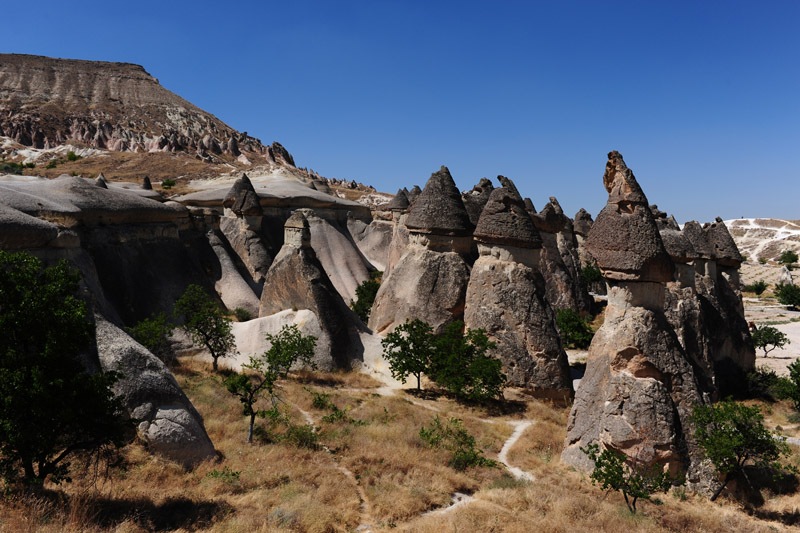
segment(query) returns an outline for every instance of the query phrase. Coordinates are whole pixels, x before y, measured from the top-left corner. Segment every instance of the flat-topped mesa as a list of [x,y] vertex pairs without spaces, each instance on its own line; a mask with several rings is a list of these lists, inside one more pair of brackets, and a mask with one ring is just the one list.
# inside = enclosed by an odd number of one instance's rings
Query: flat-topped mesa
[[412,203],[405,224],[412,234],[412,240],[436,251],[455,251],[466,254],[471,248],[471,235],[473,228],[459,191],[448,169],[442,165],[440,170],[432,174],[421,194]]
[[577,391],[569,419],[562,461],[583,470],[589,470],[594,466],[582,450],[591,444],[599,444],[601,448],[618,450],[648,466],[668,467],[671,472],[686,471],[691,482],[696,482],[701,473],[702,456],[693,439],[692,408],[703,401],[703,391],[699,384],[707,376],[699,376],[663,311],[667,285],[672,279],[672,263],[660,238],[657,226],[643,192],[617,152],[611,152],[603,181],[609,193],[609,203],[598,216],[587,238],[587,247],[604,272],[609,290],[604,323],[596,333],[589,348],[586,372]]
[[515,188],[511,189],[504,186],[493,190],[483,210],[474,233],[474,237],[477,242],[480,255],[494,255],[501,259],[519,262],[539,271],[540,250],[542,247],[542,239],[531,218],[524,207],[524,203]]
[[474,234],[480,255],[473,265],[467,289],[464,316],[465,325],[471,329],[483,328],[496,347],[495,354],[502,362],[510,385],[527,387],[536,396],[563,399],[573,396],[568,362],[555,325],[554,314],[547,301],[544,281],[539,270],[539,257],[542,241],[513,183],[506,178],[502,178],[503,187],[493,190],[480,218]]
[[233,185],[223,200],[223,207],[238,216],[263,216],[263,211],[260,202],[259,197],[246,173],[242,173],[241,177],[235,181]]
[[604,276],[608,280],[652,281],[659,283],[665,283],[673,279],[673,265],[665,249],[653,216],[649,208],[647,199],[635,178],[632,171],[628,169],[619,153],[615,151],[610,153],[603,180],[609,195],[608,203],[598,215],[586,240],[587,251],[596,261]]
[[470,221],[473,226],[477,225],[479,219],[484,208],[487,203],[494,188],[490,180],[482,177],[478,184],[474,186],[472,190],[462,192],[462,199],[469,216]]

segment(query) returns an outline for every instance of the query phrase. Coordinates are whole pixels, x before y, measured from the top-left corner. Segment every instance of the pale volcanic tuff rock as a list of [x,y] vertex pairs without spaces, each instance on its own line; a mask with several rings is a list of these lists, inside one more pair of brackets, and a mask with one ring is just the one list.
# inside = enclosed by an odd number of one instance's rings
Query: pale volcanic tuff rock
[[[589,350],[586,373],[578,389],[570,415],[562,461],[584,470],[592,469],[591,460],[579,449],[593,443],[621,451],[645,464],[664,464],[673,471],[688,471],[690,481],[696,481],[700,469],[701,456],[692,438],[693,426],[689,418],[693,407],[704,400],[699,380],[691,363],[664,314],[665,284],[671,280],[672,264],[662,243],[644,194],[618,152],[610,152],[603,184],[609,193],[608,204],[598,216],[587,240],[587,247],[603,269],[609,286],[608,304],[604,324],[595,335]],[[619,266],[612,262],[628,249],[635,257]],[[616,231],[617,241],[612,241],[608,233]]]
[[384,277],[370,315],[369,325],[372,330],[378,332],[387,332],[409,319],[418,318],[429,323],[438,333],[448,323],[462,318],[464,309],[464,301],[470,270],[462,255],[470,252],[472,242],[471,235],[472,227],[460,194],[447,168],[442,166],[439,171],[432,174],[423,191],[411,206],[405,222],[409,234],[409,244],[405,247],[401,258]]
[[484,207],[485,207],[494,188],[493,184],[486,178],[481,178],[478,184],[474,186],[472,190],[462,192],[462,198],[463,202],[469,216],[470,221],[473,226],[477,225]]
[[137,433],[150,451],[190,467],[215,456],[215,449],[205,430],[202,418],[182,391],[165,364],[120,329],[100,316],[95,314],[97,349],[100,365],[104,371],[119,371],[122,377],[114,386],[114,392],[121,397],[130,416],[139,420]]
[[267,316],[288,309],[308,309],[316,315],[322,332],[318,340],[314,360],[318,368],[325,370],[348,367],[347,352],[349,341],[346,320],[350,313],[326,274],[311,245],[311,237],[309,223],[304,214],[298,210],[285,223],[284,244],[275,258],[266,277],[260,303],[259,317]]
[[540,268],[545,280],[548,298],[552,306],[557,309],[569,308],[581,313],[589,313],[592,301],[581,273],[581,266],[571,221],[564,213],[555,197],[551,197],[549,201],[538,214],[532,212],[531,217],[541,236],[543,247]]
[[472,268],[466,295],[464,318],[466,327],[472,329],[484,329],[491,340],[496,343],[495,355],[502,361],[510,385],[527,387],[539,396],[563,399],[573,396],[568,362],[556,328],[554,313],[547,302],[544,281],[538,269],[541,239],[516,189],[505,186],[492,191],[475,230],[475,238],[478,243],[479,256]]

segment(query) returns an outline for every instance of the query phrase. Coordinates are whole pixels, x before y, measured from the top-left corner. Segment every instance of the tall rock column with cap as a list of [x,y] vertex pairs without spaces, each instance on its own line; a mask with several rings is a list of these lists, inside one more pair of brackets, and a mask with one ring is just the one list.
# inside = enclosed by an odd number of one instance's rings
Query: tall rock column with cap
[[469,277],[469,267],[463,256],[469,254],[472,240],[472,226],[457,187],[447,168],[442,166],[439,171],[432,174],[423,191],[412,204],[405,223],[409,233],[409,243],[400,259],[384,279],[376,297],[370,316],[369,325],[372,330],[378,332],[388,332],[409,319],[417,318],[430,323],[437,332],[442,330],[446,324],[463,317],[465,293]]
[[350,344],[346,322],[349,311],[329,279],[311,247],[310,227],[303,210],[296,210],[284,224],[284,243],[274,260],[266,276],[260,303],[259,317],[263,317],[288,309],[308,309],[316,315],[320,329],[314,361],[319,369],[324,370],[349,367],[349,362],[347,358],[348,350]]
[[479,255],[472,269],[466,294],[465,325],[471,329],[484,329],[496,346],[493,354],[501,360],[510,385],[526,387],[539,397],[562,399],[572,397],[572,387],[567,356],[563,349],[556,326],[554,314],[545,297],[545,284],[539,269],[541,238],[524,206],[522,199],[511,181],[501,176],[501,183],[505,181],[511,186],[493,189],[479,219],[474,235]]
[[603,181],[609,196],[608,203],[598,216],[586,240],[587,249],[596,260],[608,283],[608,305],[604,324],[596,333],[589,349],[586,373],[578,389],[570,415],[562,461],[584,470],[592,469],[592,462],[580,449],[592,443],[623,452],[646,464],[663,464],[673,471],[688,471],[690,481],[699,474],[701,461],[699,451],[692,437],[693,426],[689,419],[693,407],[703,401],[695,370],[663,313],[665,284],[673,279],[674,267],[664,247],[644,193],[618,152],[610,152]]

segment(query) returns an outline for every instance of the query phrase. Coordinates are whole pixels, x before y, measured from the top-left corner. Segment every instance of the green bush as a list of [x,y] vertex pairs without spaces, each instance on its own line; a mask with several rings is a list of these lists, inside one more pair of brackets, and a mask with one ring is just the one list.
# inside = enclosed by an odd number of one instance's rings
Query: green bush
[[223,482],[227,484],[234,484],[238,483],[240,477],[241,471],[234,471],[227,466],[226,466],[221,470],[215,469],[207,473],[206,476],[207,478],[218,479]]
[[162,180],[161,185],[162,189],[166,190],[170,189],[176,185],[176,180],[172,179],[166,179]]
[[320,447],[318,434],[312,424],[307,424],[305,425],[289,425],[289,426],[283,439],[296,446],[316,450]]
[[788,366],[789,374],[789,378],[779,378],[774,388],[776,397],[780,399],[787,399],[793,402],[794,409],[800,411],[800,359],[797,359]]
[[78,155],[73,151],[69,151],[67,154],[67,161],[72,162],[76,161],[82,158]]
[[745,286],[745,291],[755,293],[756,295],[760,295],[767,289],[768,285],[765,281],[760,280]]
[[793,472],[794,468],[781,464],[778,459],[792,454],[784,439],[776,439],[764,425],[764,418],[758,406],[749,406],[731,401],[724,401],[716,404],[695,406],[690,419],[696,427],[694,436],[698,445],[720,476],[724,476],[723,482],[711,497],[711,501],[715,501],[729,481],[743,472],[746,466],[752,465],[758,468],[770,470],[777,476],[787,472]]
[[586,349],[590,345],[594,334],[586,321],[578,313],[571,309],[567,308],[557,310],[556,320],[559,332],[565,347],[572,347],[580,349]]
[[169,364],[173,361],[174,355],[169,338],[173,331],[175,326],[169,319],[165,313],[159,313],[141,321],[133,327],[125,328],[127,333],[146,348],[163,362]]
[[766,357],[768,353],[776,348],[781,348],[791,342],[787,336],[776,328],[771,326],[762,326],[755,329],[751,333],[751,335],[755,348],[764,350],[764,356]]
[[767,259],[764,257],[760,257],[758,260],[759,264],[761,264],[763,265],[767,263]]
[[253,317],[251,312],[241,307],[238,307],[233,310],[233,314],[238,322],[245,322],[251,320]]
[[797,262],[798,260],[798,254],[791,250],[784,250],[779,257],[778,262],[787,266]]
[[786,385],[787,379],[777,375],[776,371],[766,366],[762,366],[748,373],[746,377],[747,389],[746,397],[750,398],[766,400],[772,402],[785,398]]
[[45,168],[48,169],[53,169],[57,167],[58,163],[59,162],[55,159],[51,159],[47,164]]
[[364,323],[368,322],[371,309],[380,286],[383,272],[379,271],[372,271],[370,274],[370,279],[363,281],[356,289],[356,301],[350,301],[350,307],[359,317]]
[[486,467],[495,467],[497,463],[484,457],[481,452],[476,446],[475,438],[464,428],[460,419],[452,418],[448,421],[447,425],[443,426],[440,419],[437,415],[428,427],[423,426],[419,433],[420,439],[429,446],[437,448],[441,447],[451,451],[453,455],[448,464],[456,470],[462,471],[471,466]]
[[591,264],[587,264],[581,271],[581,276],[589,286],[595,283],[602,282],[604,278],[599,268]]
[[208,350],[212,358],[214,372],[218,370],[218,359],[232,355],[235,350],[235,341],[232,331],[232,321],[224,315],[218,304],[198,285],[191,284],[180,298],[176,301],[174,309],[175,317],[184,317],[184,323],[182,327],[191,337],[194,343]]
[[776,286],[774,293],[781,304],[795,308],[800,307],[800,287],[792,284],[781,284]]
[[622,493],[629,511],[634,515],[637,511],[636,504],[639,499],[649,500],[652,494],[659,492],[666,492],[675,483],[679,483],[678,479],[672,477],[657,464],[646,467],[636,460],[616,450],[606,449],[600,452],[598,444],[591,444],[586,448],[580,448],[594,463],[594,468],[590,477],[593,484],[599,484],[602,489],[618,491]]

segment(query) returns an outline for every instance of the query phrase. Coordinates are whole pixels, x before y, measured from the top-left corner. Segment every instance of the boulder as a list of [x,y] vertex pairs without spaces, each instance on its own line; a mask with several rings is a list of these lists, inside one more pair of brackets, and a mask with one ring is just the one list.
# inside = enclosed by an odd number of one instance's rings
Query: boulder
[[167,367],[156,357],[120,329],[100,316],[96,315],[97,350],[101,366],[104,371],[119,371],[123,377],[114,385],[114,392],[123,399],[124,404],[130,415],[140,421],[137,428],[138,435],[150,451],[189,467],[216,456],[215,449],[205,430],[202,418],[182,391]]

